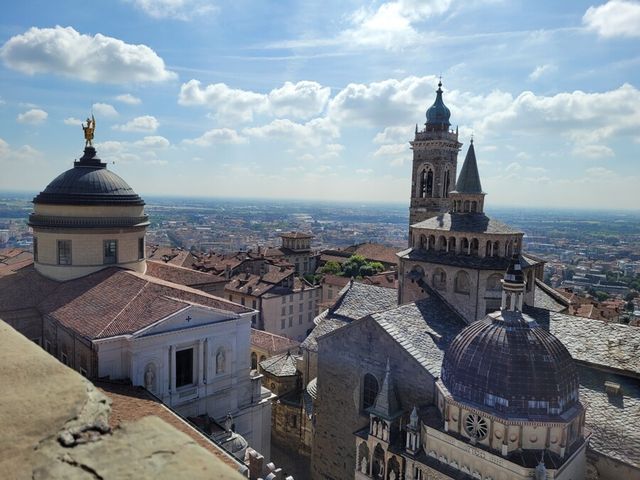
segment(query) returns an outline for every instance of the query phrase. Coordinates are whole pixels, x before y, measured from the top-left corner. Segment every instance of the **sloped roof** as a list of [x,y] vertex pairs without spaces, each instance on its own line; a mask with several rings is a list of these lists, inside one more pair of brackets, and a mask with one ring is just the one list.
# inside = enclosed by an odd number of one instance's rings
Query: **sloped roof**
[[251,345],[266,351],[271,355],[277,354],[289,350],[295,350],[299,345],[299,343],[291,339],[268,332],[251,328]]
[[522,233],[521,231],[511,227],[482,213],[473,214],[463,213],[445,213],[411,225],[412,228],[419,229],[456,232],[463,233],[511,234]]
[[457,181],[455,190],[457,193],[476,194],[481,194],[482,190],[473,141],[471,141],[461,170]]
[[202,272],[188,268],[160,261],[150,260],[147,263],[147,275],[178,284],[188,286],[214,284],[215,283],[226,283],[227,281],[224,277]]
[[352,321],[375,312],[391,308],[397,304],[397,291],[387,288],[356,282],[349,283],[341,292],[341,296],[335,304],[330,310],[330,316],[335,317],[339,317],[348,321]]
[[292,376],[296,375],[297,371],[296,360],[294,356],[289,352],[285,352],[285,353],[271,357],[259,363],[260,369],[265,372],[277,377]]

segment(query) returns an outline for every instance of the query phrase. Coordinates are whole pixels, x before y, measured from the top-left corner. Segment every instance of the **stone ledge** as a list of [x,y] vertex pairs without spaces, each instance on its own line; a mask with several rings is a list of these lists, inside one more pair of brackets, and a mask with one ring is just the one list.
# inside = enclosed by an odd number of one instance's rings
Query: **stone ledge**
[[59,479],[181,478],[234,480],[243,478],[187,436],[156,417],[147,417],[135,422],[125,423],[111,432],[108,426],[110,410],[109,400],[88,381],[77,373],[62,364],[0,320],[0,378],[4,386],[0,389],[0,422],[3,434],[0,438],[0,472],[11,472],[11,479]]

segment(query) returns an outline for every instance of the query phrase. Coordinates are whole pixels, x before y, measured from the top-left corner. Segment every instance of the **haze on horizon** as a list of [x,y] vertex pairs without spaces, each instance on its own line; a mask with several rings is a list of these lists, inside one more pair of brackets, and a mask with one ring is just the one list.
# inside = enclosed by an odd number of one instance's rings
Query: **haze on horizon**
[[96,144],[100,157],[142,195],[314,199],[333,201],[409,202],[411,155],[408,143],[434,99],[438,75],[442,74],[446,102],[463,143],[460,164],[473,134],[487,207],[516,206],[628,210],[640,205],[638,162],[640,151],[640,110],[639,71],[640,3],[636,1],[538,2],[534,11],[529,2],[492,0],[460,1],[403,0],[380,2],[211,1],[207,0],[118,0],[108,4],[32,1],[5,6],[0,29],[0,190],[39,191],[81,155],[83,144],[80,122],[93,111],[97,119]]

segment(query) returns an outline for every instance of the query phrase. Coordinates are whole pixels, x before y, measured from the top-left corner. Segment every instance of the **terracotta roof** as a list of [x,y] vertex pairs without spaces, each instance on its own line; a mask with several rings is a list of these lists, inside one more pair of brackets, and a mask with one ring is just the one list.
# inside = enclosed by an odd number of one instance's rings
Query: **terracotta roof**
[[350,278],[342,276],[330,274],[325,274],[320,282],[324,284],[335,285],[341,287],[343,287],[349,283]]
[[33,256],[31,252],[16,248],[10,248],[8,249],[0,249],[0,277],[13,273],[20,269],[33,263]]
[[0,311],[34,308],[42,315],[47,315],[86,338],[92,339],[133,333],[191,305],[197,305],[238,314],[251,312],[250,309],[204,292],[149,276],[113,267],[70,281],[58,282],[44,278],[31,265],[0,279]]
[[189,251],[181,248],[168,247],[155,245],[147,246],[147,258],[151,260],[159,261],[179,266],[191,267],[197,260]]
[[398,288],[397,271],[391,272],[382,272],[372,276],[362,278],[362,283],[366,283],[377,286],[387,288],[396,289]]
[[385,245],[374,243],[363,243],[348,248],[344,251],[354,254],[361,255],[370,261],[376,261],[396,265],[398,264],[398,258],[396,254],[399,250],[395,247],[390,247]]
[[284,352],[288,350],[295,350],[299,345],[299,343],[287,338],[264,331],[251,328],[251,345],[266,351],[271,355],[273,355]]
[[132,422],[151,415],[156,416],[193,439],[197,443],[236,471],[240,469],[241,465],[220,447],[164,405],[155,397],[148,392],[144,388],[104,382],[95,382],[98,389],[111,399],[111,413],[109,420],[110,428],[116,428],[124,422]]
[[147,263],[147,269],[146,274],[164,280],[182,285],[191,286],[212,284],[215,283],[226,283],[227,281],[224,277],[202,272],[188,268],[182,267],[169,263],[165,263],[161,261],[149,260]]

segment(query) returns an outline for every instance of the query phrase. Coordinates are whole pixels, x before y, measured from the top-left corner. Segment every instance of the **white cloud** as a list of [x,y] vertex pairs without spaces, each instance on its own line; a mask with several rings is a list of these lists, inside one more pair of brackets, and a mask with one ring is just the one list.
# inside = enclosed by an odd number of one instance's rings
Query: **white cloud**
[[118,112],[112,105],[104,103],[94,103],[92,106],[93,112],[100,117],[113,117],[118,116]]
[[383,145],[378,148],[374,154],[374,156],[396,155],[410,151],[409,150],[409,146],[407,142],[402,144],[389,144]]
[[550,64],[546,64],[538,66],[530,73],[528,78],[533,81],[536,81],[542,77],[557,70],[557,66]]
[[356,169],[356,174],[363,175],[368,175],[373,173],[373,170],[371,169]]
[[155,149],[164,149],[170,147],[170,142],[165,137],[161,136],[145,136],[143,139],[135,142],[135,145],[139,147]]
[[600,36],[605,38],[620,37],[640,37],[640,3],[635,1],[619,0],[611,0],[601,6],[590,6],[582,18],[583,22],[588,29],[594,31]]
[[112,127],[115,130],[123,131],[128,132],[136,132],[151,133],[158,129],[159,124],[158,120],[153,116],[146,115],[144,116],[137,117],[123,125],[116,125]]
[[572,151],[572,155],[579,157],[584,157],[589,159],[593,159],[613,157],[615,155],[612,149],[605,145],[596,145],[598,144],[585,145],[579,144],[581,145],[576,145]]
[[65,125],[76,126],[81,126],[83,122],[83,121],[74,117],[69,117],[65,119],[64,118],[63,122]]
[[210,84],[203,88],[198,80],[193,79],[181,86],[178,101],[179,105],[190,106],[196,105],[209,107],[217,119],[231,121],[252,121],[255,114],[264,114],[275,117],[284,116],[305,119],[312,117],[322,112],[330,96],[330,89],[312,81],[302,81],[295,83],[287,82],[281,87],[274,89],[267,94],[263,94],[251,91],[231,88],[224,83]]
[[8,142],[1,138],[0,139],[0,162],[7,162],[32,163],[43,158],[42,152],[41,152],[29,145],[24,145],[17,149],[13,149]]
[[237,144],[244,143],[248,140],[238,134],[236,130],[225,128],[219,128],[217,129],[212,129],[206,132],[201,136],[197,138],[184,140],[184,143],[191,144],[204,147],[222,143],[227,144]]
[[288,119],[277,119],[268,124],[257,127],[252,127],[243,129],[243,133],[249,137],[267,139],[276,139],[290,141],[301,147],[318,147],[327,140],[340,137],[339,129],[327,118],[317,118],[303,124],[294,122]]
[[414,130],[411,126],[396,126],[394,127],[387,127],[381,132],[377,133],[373,140],[374,144],[380,144],[399,143],[404,141],[408,142],[412,137]]
[[213,2],[209,0],[128,0],[132,3],[139,9],[149,16],[156,19],[161,19],[168,18],[185,21],[211,14],[216,12],[217,8]]
[[46,111],[39,109],[32,109],[25,112],[18,114],[17,118],[17,122],[26,124],[37,125],[43,123],[47,119],[48,115]]
[[417,44],[424,38],[416,29],[416,24],[423,22],[431,17],[443,14],[450,8],[451,0],[397,0],[383,3],[378,7],[373,9],[363,7],[357,10],[351,17],[352,27],[342,32],[340,36],[341,41],[350,45],[381,47],[388,49],[399,49]]
[[91,82],[115,83],[164,81],[177,77],[174,73],[167,70],[163,60],[150,48],[143,44],[135,45],[126,43],[121,40],[100,34],[93,36],[81,34],[71,27],[42,28],[33,27],[24,33],[11,37],[0,49],[0,55],[6,66],[26,74],[51,73]]
[[132,95],[128,93],[124,94],[116,95],[115,100],[119,101],[119,102],[131,105],[137,105],[142,103],[141,99]]

